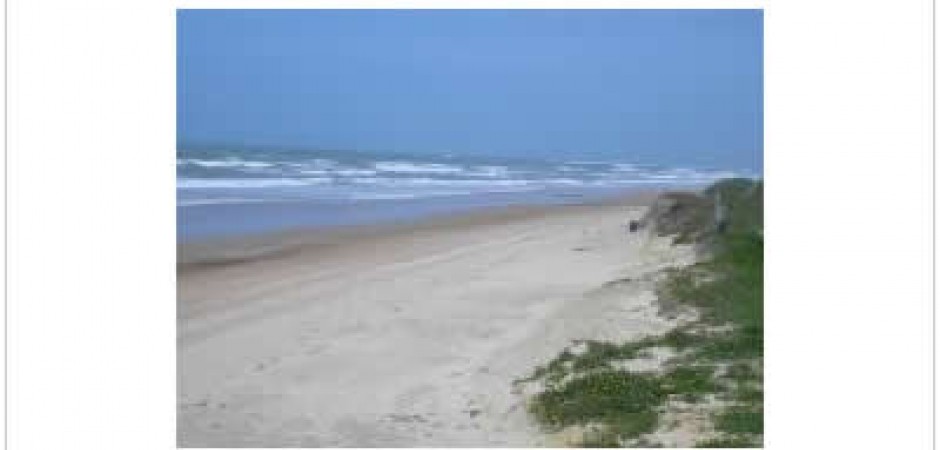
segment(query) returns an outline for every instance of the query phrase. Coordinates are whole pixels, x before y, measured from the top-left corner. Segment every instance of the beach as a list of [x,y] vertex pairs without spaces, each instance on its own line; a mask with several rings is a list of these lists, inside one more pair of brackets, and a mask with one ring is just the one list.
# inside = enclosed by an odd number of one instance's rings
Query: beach
[[658,314],[653,287],[662,268],[687,264],[695,258],[689,246],[671,246],[671,239],[628,232],[627,223],[642,216],[655,193],[647,193],[590,204],[502,207],[390,225],[284,232],[183,243],[178,246],[178,445],[185,447],[376,447],[437,446],[514,447],[559,445],[553,436],[540,432],[526,413],[526,392],[513,384],[577,339],[622,340],[666,332],[677,323]]

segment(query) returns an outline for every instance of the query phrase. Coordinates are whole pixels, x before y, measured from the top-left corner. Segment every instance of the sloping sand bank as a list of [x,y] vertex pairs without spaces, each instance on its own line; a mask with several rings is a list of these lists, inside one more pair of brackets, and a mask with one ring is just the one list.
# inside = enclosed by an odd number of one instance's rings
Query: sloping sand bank
[[185,447],[386,446],[526,446],[553,445],[529,422],[522,393],[514,391],[512,381],[530,374],[535,366],[552,358],[573,339],[623,339],[667,331],[672,325],[655,314],[652,276],[663,267],[688,263],[693,258],[690,249],[670,246],[668,241],[626,232],[625,223],[640,216],[652,196],[639,196],[601,205],[511,209],[395,227],[332,232],[308,232],[180,246],[178,274],[178,444]]

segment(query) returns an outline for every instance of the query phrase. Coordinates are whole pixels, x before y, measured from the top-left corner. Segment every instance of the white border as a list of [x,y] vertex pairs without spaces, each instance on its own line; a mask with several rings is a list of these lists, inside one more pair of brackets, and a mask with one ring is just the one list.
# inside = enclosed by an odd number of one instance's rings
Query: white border
[[[225,0],[225,8],[417,8],[765,8],[767,233],[767,444],[769,448],[928,448],[931,443],[931,369],[932,195],[930,45],[932,2],[909,0],[887,2],[798,0],[746,1],[635,1],[537,2],[516,0],[498,2]],[[175,380],[173,192],[175,21],[174,5],[159,2],[23,0],[9,4],[9,267],[9,448],[174,448],[175,435]],[[223,1],[178,1],[182,8],[217,8]]]
[[226,0],[221,7],[219,1],[207,0],[181,0],[176,3],[178,9],[762,9],[771,2],[760,0],[586,0],[581,1],[553,0],[488,0],[466,1],[402,0],[273,0],[268,1],[250,0]]

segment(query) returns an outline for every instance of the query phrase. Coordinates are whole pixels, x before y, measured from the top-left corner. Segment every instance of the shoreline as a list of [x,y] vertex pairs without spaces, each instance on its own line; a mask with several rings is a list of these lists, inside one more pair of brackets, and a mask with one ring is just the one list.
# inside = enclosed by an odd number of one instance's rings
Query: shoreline
[[[639,218],[658,191],[581,204],[497,208],[400,224],[283,232],[178,245],[178,437],[180,446],[515,446],[554,445],[536,430],[525,412],[524,397],[511,384],[575,339],[624,339],[664,332],[676,324],[655,314],[654,277],[662,268],[691,262],[691,249],[671,246],[668,240],[625,231],[626,221]],[[616,283],[627,277],[637,282]]]
[[425,221],[519,209],[534,209],[597,204],[668,190],[661,187],[635,187],[615,190],[588,192],[540,192],[495,193],[387,200],[330,201],[313,199],[301,200],[275,200],[260,202],[228,203],[177,207],[177,244],[185,244],[239,239],[273,234],[344,230],[350,229],[411,226]]
[[338,243],[354,239],[396,235],[452,227],[469,227],[492,222],[517,220],[579,209],[609,206],[646,206],[666,189],[627,192],[619,195],[561,204],[520,204],[487,206],[456,212],[444,212],[398,220],[347,225],[317,225],[259,232],[200,237],[177,242],[177,272],[202,264],[210,265],[214,263],[225,264],[225,260],[251,259],[291,252],[293,247],[301,247],[306,244],[331,241]]

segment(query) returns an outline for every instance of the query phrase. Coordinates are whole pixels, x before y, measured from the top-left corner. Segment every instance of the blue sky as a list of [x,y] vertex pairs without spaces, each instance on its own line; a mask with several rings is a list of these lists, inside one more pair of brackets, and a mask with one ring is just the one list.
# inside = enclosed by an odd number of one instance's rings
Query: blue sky
[[758,10],[434,10],[416,11],[394,10],[183,10],[178,12],[177,120],[179,145],[268,145],[330,149],[603,159],[758,170],[762,169],[763,115],[762,13]]

